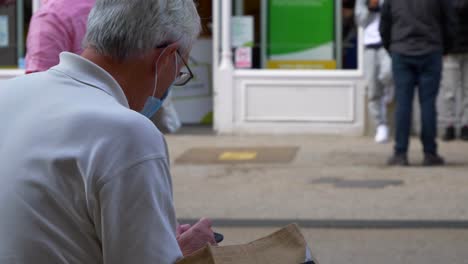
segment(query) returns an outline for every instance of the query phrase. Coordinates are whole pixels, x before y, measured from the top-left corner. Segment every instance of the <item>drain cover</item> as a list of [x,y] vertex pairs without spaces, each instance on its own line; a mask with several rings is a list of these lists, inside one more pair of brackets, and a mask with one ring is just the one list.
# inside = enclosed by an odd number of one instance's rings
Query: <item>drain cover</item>
[[178,158],[176,159],[176,163],[181,164],[224,164],[247,163],[289,163],[293,161],[296,156],[299,147],[255,147],[253,148],[196,148],[190,149],[184,153]]

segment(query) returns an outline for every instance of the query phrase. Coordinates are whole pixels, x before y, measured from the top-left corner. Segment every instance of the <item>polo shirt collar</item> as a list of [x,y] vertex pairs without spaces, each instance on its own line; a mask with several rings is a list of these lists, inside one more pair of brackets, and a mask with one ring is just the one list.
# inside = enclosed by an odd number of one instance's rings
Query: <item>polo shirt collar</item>
[[67,52],[62,52],[60,55],[60,64],[50,69],[61,72],[73,79],[84,84],[91,86],[103,91],[116,99],[123,107],[129,108],[128,101],[122,89],[116,80],[106,71],[97,65],[81,56]]

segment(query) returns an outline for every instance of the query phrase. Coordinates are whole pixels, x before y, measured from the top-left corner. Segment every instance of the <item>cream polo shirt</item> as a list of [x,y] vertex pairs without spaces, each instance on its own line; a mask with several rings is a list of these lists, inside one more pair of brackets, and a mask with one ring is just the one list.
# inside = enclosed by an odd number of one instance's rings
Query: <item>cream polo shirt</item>
[[182,256],[175,237],[176,220],[173,203],[172,188],[167,150],[165,140],[149,119],[129,109],[127,99],[116,81],[104,70],[82,57],[69,53],[61,53],[60,64],[46,72],[29,75],[0,83],[0,264],[91,264],[95,263],[118,264],[158,264],[173,263]]

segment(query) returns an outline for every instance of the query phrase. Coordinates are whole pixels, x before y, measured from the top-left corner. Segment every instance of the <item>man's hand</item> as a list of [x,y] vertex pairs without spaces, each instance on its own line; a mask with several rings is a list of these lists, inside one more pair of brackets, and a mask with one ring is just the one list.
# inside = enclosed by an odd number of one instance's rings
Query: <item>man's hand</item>
[[177,240],[180,248],[184,256],[187,256],[204,247],[208,244],[217,245],[215,241],[213,230],[211,229],[212,221],[208,219],[204,218],[192,226],[188,225],[182,225],[177,227]]

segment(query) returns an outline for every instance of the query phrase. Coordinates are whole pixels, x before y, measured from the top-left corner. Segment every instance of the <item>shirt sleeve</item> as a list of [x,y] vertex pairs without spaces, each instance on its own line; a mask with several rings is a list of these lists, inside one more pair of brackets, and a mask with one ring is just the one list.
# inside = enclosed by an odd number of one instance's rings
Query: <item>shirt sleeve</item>
[[355,16],[356,24],[362,27],[366,27],[369,24],[371,20],[371,13],[368,9],[366,2],[366,0],[356,0],[355,7]]
[[173,204],[172,185],[166,158],[156,158],[142,161],[126,169],[102,185],[97,195],[98,204],[94,211],[94,220],[98,236],[102,244],[102,248],[104,264],[152,264],[156,263],[165,264],[174,264],[182,255],[175,236],[176,218]]
[[48,10],[40,10],[32,17],[27,38],[26,71],[28,73],[48,70],[59,63],[59,54],[64,51],[72,51],[73,36],[66,21],[53,12]]

